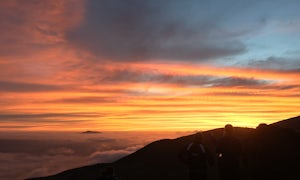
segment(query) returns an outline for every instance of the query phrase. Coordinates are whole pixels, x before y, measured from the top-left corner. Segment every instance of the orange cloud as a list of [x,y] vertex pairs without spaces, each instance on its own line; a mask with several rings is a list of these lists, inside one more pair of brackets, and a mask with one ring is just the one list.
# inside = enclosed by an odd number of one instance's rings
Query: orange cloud
[[81,24],[85,16],[85,1],[49,1],[27,1],[23,4],[18,1],[0,1],[0,27],[4,31],[0,36],[0,90],[1,94],[0,129],[6,129],[10,126],[16,129],[43,130],[77,130],[94,128],[100,130],[183,130],[206,129],[222,126],[226,123],[231,122],[235,125],[248,126],[253,127],[262,122],[270,123],[279,120],[298,115],[300,106],[300,91],[299,78],[300,72],[296,71],[214,66],[207,64],[170,62],[166,60],[161,60],[142,62],[130,62],[110,61],[91,54],[71,43],[66,37],[66,33]]

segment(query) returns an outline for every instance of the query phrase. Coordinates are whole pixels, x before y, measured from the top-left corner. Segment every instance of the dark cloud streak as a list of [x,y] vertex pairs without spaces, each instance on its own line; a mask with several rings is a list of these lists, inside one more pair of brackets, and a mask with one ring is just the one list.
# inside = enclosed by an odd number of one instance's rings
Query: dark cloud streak
[[252,87],[266,85],[271,84],[272,82],[264,80],[251,78],[231,77],[214,76],[204,75],[179,75],[163,74],[155,72],[144,72],[137,70],[132,70],[120,69],[122,70],[117,70],[99,80],[99,82],[106,83],[117,83],[132,82],[136,83],[143,82],[148,83],[146,82],[165,84],[171,84],[181,86],[189,86],[210,87]]
[[146,1],[130,0],[126,1],[120,0],[112,0],[108,1],[104,0],[98,1],[92,0],[87,2],[86,18],[80,27],[68,33],[68,39],[81,48],[84,48],[102,57],[117,61],[140,61],[152,59],[203,61],[212,58],[224,57],[239,54],[246,51],[246,47],[238,38],[242,32],[230,32],[222,28],[218,23],[222,13],[214,10],[210,17],[201,12],[205,11],[207,13],[207,6],[209,6],[209,2],[189,1],[172,1],[144,0]]
[[92,96],[88,96],[90,97],[86,97],[70,98],[61,99],[50,101],[47,102],[52,103],[62,103],[81,104],[100,104],[105,103],[103,104],[110,103],[116,103],[117,101],[117,99],[113,97],[104,97]]
[[265,85],[271,84],[272,83],[265,80],[260,80],[252,78],[248,78],[230,77],[226,77],[224,78],[219,78],[212,81],[212,86],[215,87],[255,87],[260,86],[258,87]]
[[[68,123],[73,123],[73,125],[76,123],[80,123],[85,122],[83,123],[89,122],[89,120],[85,120],[82,118],[92,118],[90,117],[98,118],[104,116],[104,114],[98,113],[42,113],[38,114],[26,113],[12,113],[0,112],[0,118],[1,122],[12,122],[33,123],[37,123],[34,125],[41,125],[44,123],[51,124],[55,124],[59,123],[63,124]],[[64,118],[68,118],[68,120],[64,120]]]
[[63,87],[62,86],[45,84],[30,83],[24,82],[16,82],[4,81],[0,81],[0,92],[37,92],[54,91],[58,91],[63,89]]

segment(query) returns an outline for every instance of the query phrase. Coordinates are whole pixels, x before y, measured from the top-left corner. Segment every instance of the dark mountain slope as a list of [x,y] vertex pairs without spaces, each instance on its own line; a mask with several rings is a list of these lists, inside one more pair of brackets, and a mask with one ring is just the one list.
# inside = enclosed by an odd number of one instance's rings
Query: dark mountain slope
[[[115,162],[110,164],[115,167],[117,175],[123,180],[151,180],[155,179],[157,180],[164,179],[181,180],[186,178],[187,169],[183,163],[179,161],[178,155],[192,139],[193,135],[187,136],[175,139],[166,139],[153,142],[138,151]],[[98,178],[102,168],[106,165],[103,164],[99,164],[95,165],[89,166],[66,171],[52,176],[33,179],[46,180],[72,180],[76,179],[81,180],[87,180],[85,179],[93,180]],[[207,131],[203,133],[205,143],[211,153],[214,154],[216,142],[223,135],[223,129],[214,129],[216,130]],[[245,128],[235,128],[236,132],[236,136],[243,140],[245,140],[253,129]],[[216,162],[213,167],[210,168],[210,179],[217,179],[216,166]]]
[[300,173],[299,175],[300,167],[300,134],[296,132],[286,128],[282,128],[278,126],[272,125],[262,125],[257,128],[249,137],[245,144],[245,155],[244,153],[245,161],[245,165],[249,176],[256,180],[265,179],[282,179],[295,180],[300,179]]
[[[243,148],[243,152],[241,161],[242,173],[242,180],[275,180],[279,179],[296,180],[300,180],[300,134],[289,127],[295,127],[298,123],[299,117],[297,117],[269,125],[260,125],[257,129],[241,128],[235,128],[235,136],[241,140]],[[35,178],[42,180],[96,180],[99,176],[103,168],[108,165],[115,167],[116,173],[122,180],[182,180],[186,179],[187,170],[184,164],[180,162],[178,155],[192,139],[192,135],[187,136],[175,139],[167,139],[156,141],[133,153],[117,161],[110,164],[100,164],[69,170],[49,177]],[[223,128],[203,132],[204,142],[213,156],[214,155],[217,141],[223,136]],[[209,176],[208,180],[218,180],[217,165],[216,160],[215,163],[209,170]]]
[[103,164],[99,164],[81,167],[65,171],[58,174],[46,177],[42,177],[27,179],[30,180],[96,180],[101,174],[101,169],[106,168],[104,167],[111,165],[108,163],[104,164],[103,162]]
[[[172,140],[161,140],[150,144],[144,148],[120,160],[115,163],[116,170],[121,177],[125,179],[133,179],[131,180],[140,179],[148,180],[159,179],[164,179],[181,180],[186,178],[187,169],[185,165],[179,160],[178,155],[186,146],[192,139],[192,135],[187,136]],[[216,141],[221,137],[223,133],[223,129],[218,129],[209,131],[203,133],[204,138],[204,142],[213,156],[215,149]],[[253,129],[243,128],[235,128],[237,137],[244,141],[248,135]],[[210,173],[210,179],[216,179],[217,177],[216,173]],[[210,168],[210,172],[216,172],[216,164]]]
[[300,132],[300,116],[296,116],[298,117],[295,117],[288,119],[277,122],[272,124],[272,125],[281,126],[279,127],[289,128],[294,130],[298,132]]

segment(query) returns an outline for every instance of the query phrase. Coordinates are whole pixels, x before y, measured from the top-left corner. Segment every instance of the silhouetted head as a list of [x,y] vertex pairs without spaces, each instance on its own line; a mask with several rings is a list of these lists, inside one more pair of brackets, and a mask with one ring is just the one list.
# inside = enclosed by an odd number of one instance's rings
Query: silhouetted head
[[231,124],[226,124],[224,128],[224,135],[227,136],[231,136],[233,133],[234,128],[233,127]]
[[262,130],[267,128],[269,126],[265,123],[263,123],[259,124],[256,128],[258,130]]
[[193,141],[197,143],[201,143],[202,141],[202,134],[203,133],[199,132],[195,134],[194,137]]

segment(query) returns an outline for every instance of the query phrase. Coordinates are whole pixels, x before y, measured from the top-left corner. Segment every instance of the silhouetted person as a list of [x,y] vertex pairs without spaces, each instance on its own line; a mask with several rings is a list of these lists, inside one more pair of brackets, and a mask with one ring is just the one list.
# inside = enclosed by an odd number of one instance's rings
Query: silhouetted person
[[223,180],[238,180],[240,177],[240,163],[239,165],[240,160],[241,148],[241,144],[239,140],[233,136],[233,132],[234,128],[231,124],[227,124],[224,129],[224,135],[220,140],[218,143],[216,151],[217,151],[218,159],[219,171],[220,179]]
[[107,167],[106,167],[102,173],[102,176],[97,180],[118,180],[120,179],[116,177],[114,173],[114,168],[110,166],[109,166]]
[[189,143],[185,149],[181,152],[180,157],[183,162],[188,166],[188,174],[189,180],[205,180],[207,177],[207,171],[208,165],[209,155],[205,147],[202,142],[202,133],[198,133],[194,135],[194,137],[193,141]]

